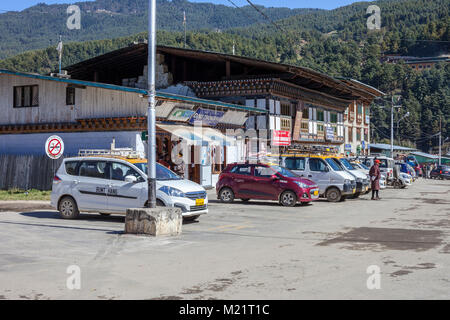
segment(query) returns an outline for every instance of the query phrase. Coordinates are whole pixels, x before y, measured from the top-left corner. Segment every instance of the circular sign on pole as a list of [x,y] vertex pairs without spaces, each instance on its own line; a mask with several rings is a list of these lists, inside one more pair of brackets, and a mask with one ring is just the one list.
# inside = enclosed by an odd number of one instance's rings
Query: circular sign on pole
[[52,136],[47,139],[45,146],[45,150],[48,157],[52,159],[58,159],[63,155],[64,149],[64,144],[62,138],[58,136]]

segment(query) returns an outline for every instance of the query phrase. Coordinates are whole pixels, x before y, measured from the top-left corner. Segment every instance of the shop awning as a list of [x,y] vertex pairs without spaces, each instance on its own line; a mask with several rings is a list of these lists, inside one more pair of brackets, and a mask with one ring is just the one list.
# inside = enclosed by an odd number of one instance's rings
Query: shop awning
[[207,127],[198,127],[181,125],[163,124],[156,124],[157,127],[178,137],[183,139],[190,145],[200,145],[205,146],[213,144],[227,145],[231,145],[235,139],[231,137],[228,137],[219,131],[219,130]]

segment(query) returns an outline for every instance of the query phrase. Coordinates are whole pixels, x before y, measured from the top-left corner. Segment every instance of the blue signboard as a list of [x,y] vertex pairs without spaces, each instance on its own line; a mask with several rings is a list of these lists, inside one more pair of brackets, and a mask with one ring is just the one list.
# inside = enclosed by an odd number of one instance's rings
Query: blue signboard
[[196,111],[192,116],[189,121],[190,124],[193,124],[197,121],[201,121],[203,125],[211,126],[215,126],[223,117],[225,113],[226,112],[199,108]]
[[331,141],[334,140],[334,128],[332,127],[327,127],[326,130],[326,139]]
[[346,152],[347,151],[351,151],[352,149],[352,148],[351,144],[345,144],[344,148]]
[[363,141],[361,142],[362,148],[364,151],[365,149],[365,141]]

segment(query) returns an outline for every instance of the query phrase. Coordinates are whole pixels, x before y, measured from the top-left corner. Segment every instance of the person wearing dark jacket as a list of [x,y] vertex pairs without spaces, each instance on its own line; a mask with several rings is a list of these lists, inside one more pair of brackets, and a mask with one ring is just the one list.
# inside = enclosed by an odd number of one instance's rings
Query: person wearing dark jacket
[[372,196],[371,200],[380,200],[379,195],[380,186],[379,181],[380,183],[381,173],[379,167],[380,161],[375,159],[374,163],[369,172],[369,174],[371,181]]

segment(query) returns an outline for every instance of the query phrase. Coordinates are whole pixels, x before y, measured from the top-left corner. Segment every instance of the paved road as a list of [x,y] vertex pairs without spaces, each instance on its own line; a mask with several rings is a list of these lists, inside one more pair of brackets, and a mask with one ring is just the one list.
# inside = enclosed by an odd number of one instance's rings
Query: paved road
[[[98,215],[82,215],[81,219],[73,221],[62,220],[52,211],[0,212],[0,299],[18,298],[24,299],[273,299],[333,298],[342,299],[450,299],[450,181],[417,181],[409,190],[386,190],[381,193],[382,201],[370,201],[368,196],[335,204],[319,201],[307,207],[283,208],[274,203],[264,202],[236,203],[229,205],[220,204],[212,198],[209,215],[201,217],[198,223],[184,224],[182,236],[174,238],[152,238],[123,235],[123,217],[102,217]],[[81,268],[81,290],[69,290],[66,285],[67,269],[72,264]],[[375,265],[380,269],[380,289],[367,289],[367,267]]]

